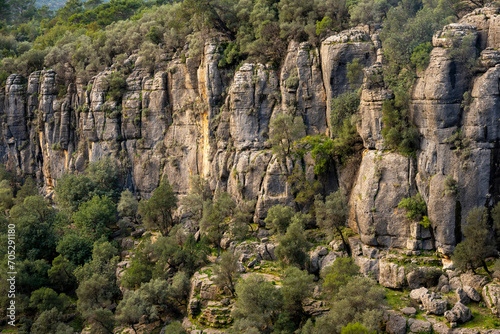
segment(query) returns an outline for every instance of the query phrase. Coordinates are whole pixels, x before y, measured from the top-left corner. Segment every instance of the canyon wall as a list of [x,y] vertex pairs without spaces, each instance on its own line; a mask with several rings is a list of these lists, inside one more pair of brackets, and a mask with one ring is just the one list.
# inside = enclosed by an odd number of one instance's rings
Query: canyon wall
[[[83,172],[88,162],[109,156],[116,160],[125,176],[122,184],[147,199],[159,183],[162,176],[166,176],[181,196],[189,190],[189,176],[200,174],[209,180],[212,190],[229,191],[236,200],[256,200],[255,222],[261,222],[270,206],[290,203],[293,199],[279,163],[272,153],[268,141],[270,120],[281,112],[303,117],[307,135],[328,134],[332,99],[349,90],[346,65],[357,58],[365,70],[357,128],[365,146],[359,158],[343,166],[339,165],[322,180],[324,190],[331,191],[341,186],[348,190],[350,201],[349,225],[367,245],[415,250],[434,249],[449,255],[461,238],[461,228],[468,211],[476,206],[493,205],[499,193],[500,81],[500,37],[498,8],[477,9],[457,23],[445,27],[435,35],[428,68],[419,72],[411,97],[411,118],[420,133],[420,148],[415,157],[406,157],[387,149],[382,136],[382,102],[394,95],[382,82],[374,80],[383,70],[383,59],[378,27],[360,26],[326,38],[318,49],[307,43],[291,43],[279,71],[267,64],[245,63],[236,70],[220,69],[221,47],[217,41],[206,42],[202,58],[165,58],[156,64],[154,73],[143,67],[140,57],[132,55],[122,64],[116,64],[86,82],[69,83],[62,95],[53,70],[35,71],[27,79],[12,73],[0,98],[0,161],[20,174],[34,176],[47,195],[51,195],[57,179],[67,172]],[[453,54],[452,41],[472,35],[481,51],[479,68],[470,76]],[[398,204],[401,200],[418,192],[425,198],[431,223],[429,229],[407,219]],[[119,105],[108,96],[106,78],[125,69],[127,73],[125,92]],[[448,177],[458,181],[458,190],[452,195],[445,193],[445,181]],[[307,178],[314,179],[312,160],[305,156]],[[287,88],[286,81],[291,76],[298,76],[298,85]],[[460,148],[448,139],[460,130]]]

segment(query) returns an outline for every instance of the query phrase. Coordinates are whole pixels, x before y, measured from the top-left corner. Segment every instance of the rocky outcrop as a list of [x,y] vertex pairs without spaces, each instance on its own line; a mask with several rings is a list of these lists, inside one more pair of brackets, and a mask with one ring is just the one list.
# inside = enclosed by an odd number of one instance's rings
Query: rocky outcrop
[[402,288],[405,282],[405,268],[394,263],[388,262],[383,260],[379,262],[379,282],[382,286],[397,289]]
[[[270,121],[280,113],[288,113],[303,118],[307,135],[330,134],[331,99],[352,90],[347,75],[347,65],[357,60],[364,69],[357,129],[363,141],[364,150],[359,160],[354,159],[343,166],[335,166],[321,177],[322,191],[326,194],[342,186],[348,191],[350,205],[349,224],[366,246],[405,249],[415,252],[435,249],[448,256],[462,237],[461,230],[468,212],[474,207],[495,204],[500,194],[498,163],[500,159],[499,149],[500,90],[498,8],[493,6],[475,11],[436,33],[428,67],[419,73],[411,94],[409,115],[420,134],[420,146],[414,159],[387,150],[382,134],[382,103],[394,96],[383,80],[384,65],[378,26],[359,26],[327,37],[318,48],[308,43],[290,42],[280,69],[261,63],[245,63],[232,72],[218,67],[222,44],[216,39],[208,40],[200,57],[161,59],[152,72],[142,66],[137,53],[99,73],[88,82],[63,82],[53,70],[36,71],[26,78],[13,74],[7,79],[4,93],[0,95],[0,161],[19,173],[34,176],[48,195],[63,172],[83,172],[87,162],[110,156],[124,173],[122,184],[144,198],[148,198],[165,175],[181,196],[189,190],[189,176],[199,174],[208,179],[212,191],[228,191],[237,201],[256,200],[254,221],[262,225],[268,209],[275,204],[292,204],[292,191],[286,181],[286,172],[294,168],[291,160],[285,167],[273,156],[268,142]],[[427,204],[430,229],[408,220],[398,205],[401,199],[420,193]],[[475,42],[480,47],[479,66],[471,70],[452,50],[465,42]],[[126,85],[121,98],[110,98],[108,80],[119,72],[125,74]],[[363,271],[378,276],[378,258],[364,255],[355,257]],[[298,163],[310,181],[316,179],[310,155]],[[457,188],[450,192],[444,184],[448,177],[457,181]]]

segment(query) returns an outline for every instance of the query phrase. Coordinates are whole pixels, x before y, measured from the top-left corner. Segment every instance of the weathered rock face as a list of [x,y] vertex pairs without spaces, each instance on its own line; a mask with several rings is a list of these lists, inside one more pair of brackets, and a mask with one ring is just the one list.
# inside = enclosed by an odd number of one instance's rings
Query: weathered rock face
[[[268,142],[270,121],[280,112],[303,117],[307,135],[328,134],[332,99],[351,90],[347,75],[347,65],[357,59],[365,72],[357,128],[366,149],[359,160],[332,169],[321,179],[324,192],[334,191],[341,185],[347,189],[350,203],[349,226],[358,233],[364,244],[376,247],[392,247],[414,251],[435,249],[449,255],[462,237],[461,228],[468,213],[474,206],[494,205],[500,194],[499,170],[500,114],[500,68],[498,7],[478,9],[458,22],[447,26],[434,36],[429,66],[421,72],[411,93],[410,115],[421,136],[416,159],[385,151],[381,108],[384,100],[394,97],[383,81],[383,53],[376,26],[359,26],[329,37],[317,48],[307,43],[291,43],[279,71],[269,65],[245,63],[233,74],[217,66],[221,56],[220,44],[215,40],[207,42],[202,57],[159,61],[153,73],[142,67],[137,55],[133,54],[122,64],[116,64],[97,75],[88,82],[67,83],[65,95],[53,70],[35,71],[27,79],[14,74],[8,78],[4,93],[0,95],[0,161],[21,174],[34,175],[48,194],[64,172],[83,172],[87,163],[110,155],[125,173],[122,183],[142,197],[148,198],[165,175],[180,195],[189,190],[189,176],[199,174],[208,179],[212,190],[228,191],[236,200],[256,200],[254,222],[261,223],[271,205],[292,203],[293,197],[283,174],[290,166],[282,166],[272,154]],[[397,203],[419,191],[426,202],[431,225],[429,229],[407,219]],[[481,69],[471,72],[454,57],[453,48],[467,38],[481,47],[480,61]],[[126,74],[126,87],[120,102],[108,98],[107,80],[120,66]],[[379,276],[379,264],[377,258],[363,255],[356,260],[365,271]],[[310,156],[300,162],[309,180],[315,178]],[[458,185],[455,192],[445,190],[446,177],[455,179]],[[448,139],[454,134],[459,144]]]
[[405,270],[404,266],[398,266],[397,264],[384,261],[380,261],[379,266],[379,282],[382,286],[397,289],[401,288],[405,282]]
[[447,320],[451,323],[464,323],[468,321],[472,318],[472,313],[470,309],[462,303],[459,300],[450,311],[446,311],[444,315]]
[[482,291],[483,300],[484,300],[487,306],[491,309],[492,313],[498,315],[496,316],[500,316],[500,285],[496,283],[491,283],[484,286],[484,287]]
[[413,181],[415,169],[411,160],[396,153],[386,153],[376,150],[369,150],[364,153],[356,182],[351,195],[351,211],[349,224],[353,230],[360,234],[362,241],[366,244],[374,246],[405,248],[408,240],[411,236],[410,229],[411,222],[407,221],[402,211],[397,209],[398,203],[410,193],[414,187]]

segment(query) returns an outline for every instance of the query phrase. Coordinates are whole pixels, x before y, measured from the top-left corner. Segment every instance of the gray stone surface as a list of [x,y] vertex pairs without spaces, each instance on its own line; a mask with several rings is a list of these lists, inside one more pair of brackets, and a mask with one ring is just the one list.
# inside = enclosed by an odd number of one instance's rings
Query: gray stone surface
[[459,300],[450,311],[446,311],[444,315],[448,322],[453,323],[464,323],[472,319],[472,313],[470,309],[462,303]]

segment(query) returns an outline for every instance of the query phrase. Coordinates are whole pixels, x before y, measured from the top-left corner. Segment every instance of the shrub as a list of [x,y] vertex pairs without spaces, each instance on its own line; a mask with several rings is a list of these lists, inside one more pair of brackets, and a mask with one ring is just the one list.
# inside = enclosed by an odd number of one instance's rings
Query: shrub
[[406,217],[410,220],[417,221],[422,221],[427,212],[427,207],[425,201],[421,195],[418,193],[411,197],[402,199],[398,204],[398,208],[405,209],[406,213]]
[[340,133],[345,120],[348,119],[357,112],[360,102],[360,97],[358,92],[347,92],[339,95],[332,100],[331,105],[331,117],[330,122],[331,126],[331,130],[334,136],[339,136],[339,132]]
[[429,63],[430,59],[430,54],[433,48],[431,43],[430,42],[426,42],[421,44],[414,49],[412,54],[411,57],[411,62],[416,68],[416,69],[420,71],[425,70]]
[[485,261],[485,258],[496,252],[494,245],[492,241],[491,234],[488,224],[488,211],[483,207],[476,207],[470,211],[466,218],[466,223],[463,227],[463,232],[464,240],[457,245],[453,254],[452,259],[456,267],[463,271],[470,269],[474,271],[478,267],[482,266],[487,273],[491,275]]
[[298,222],[294,222],[289,226],[285,235],[279,238],[279,245],[276,247],[275,252],[277,257],[283,264],[296,266],[301,269],[305,268],[308,257],[306,252],[309,247],[309,244],[306,239],[303,226]]
[[273,234],[277,233],[281,235],[286,233],[286,231],[294,214],[294,209],[288,206],[276,205],[268,210],[267,216],[264,221],[266,224],[266,228],[270,229],[270,232]]
[[103,89],[108,91],[108,96],[116,102],[120,103],[126,88],[126,83],[125,76],[120,72],[113,72],[105,78],[103,82],[104,84]]
[[444,185],[445,189],[444,191],[445,195],[450,196],[456,196],[458,193],[459,188],[458,187],[458,182],[450,175],[449,175],[445,178]]
[[289,88],[290,89],[295,90],[298,88],[299,84],[299,79],[298,72],[296,68],[293,68],[290,72],[288,77],[285,81],[285,87]]

